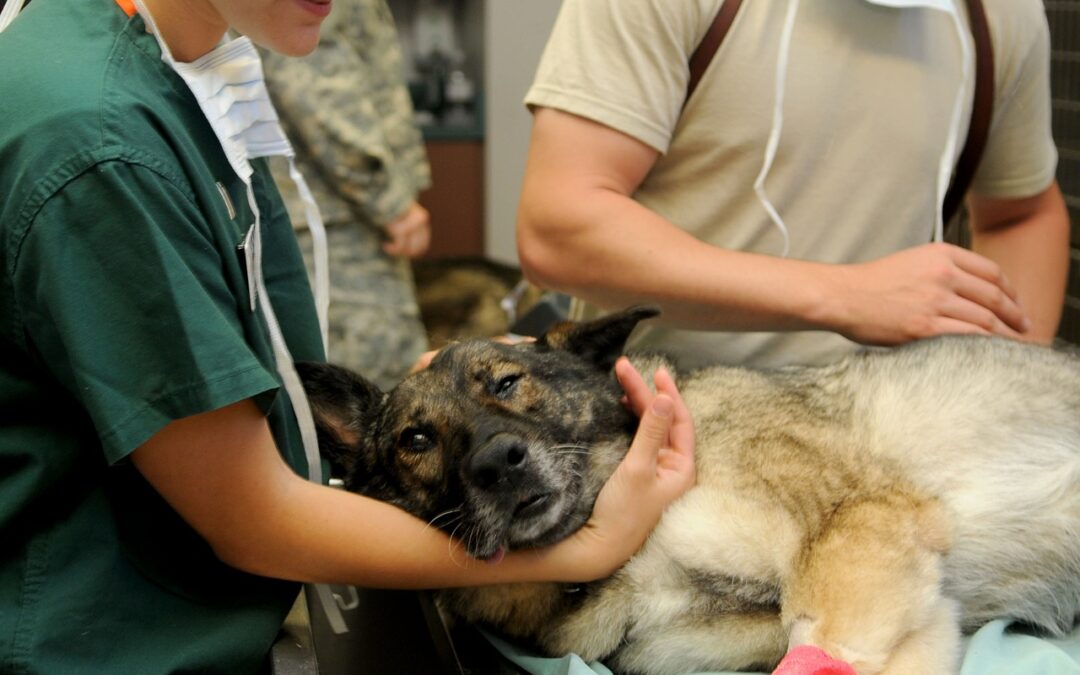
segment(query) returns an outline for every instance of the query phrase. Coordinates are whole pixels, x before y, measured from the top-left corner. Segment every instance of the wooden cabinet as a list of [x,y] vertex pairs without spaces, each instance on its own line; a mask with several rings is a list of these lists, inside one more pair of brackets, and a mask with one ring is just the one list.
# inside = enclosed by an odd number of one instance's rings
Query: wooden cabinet
[[431,213],[432,245],[424,258],[431,259],[464,256],[483,256],[485,249],[484,224],[484,149],[482,140],[471,138],[459,139],[430,139],[425,143],[432,174],[432,186],[420,195],[419,201]]

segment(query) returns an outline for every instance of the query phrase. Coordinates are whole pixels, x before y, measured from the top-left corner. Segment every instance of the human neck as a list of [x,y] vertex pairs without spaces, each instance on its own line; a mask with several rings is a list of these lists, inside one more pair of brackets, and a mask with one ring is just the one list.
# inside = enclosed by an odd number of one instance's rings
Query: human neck
[[162,39],[168,46],[175,60],[179,62],[189,62],[197,59],[215,48],[228,30],[228,25],[208,0],[143,0],[144,4],[152,16]]

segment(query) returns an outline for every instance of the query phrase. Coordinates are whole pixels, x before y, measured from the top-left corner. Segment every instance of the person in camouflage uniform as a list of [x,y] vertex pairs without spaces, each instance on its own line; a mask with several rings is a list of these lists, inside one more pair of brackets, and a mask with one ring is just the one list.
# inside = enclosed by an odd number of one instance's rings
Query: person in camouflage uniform
[[[386,389],[395,384],[427,348],[427,338],[420,318],[408,258],[424,254],[430,241],[429,215],[416,201],[418,193],[430,185],[430,170],[404,79],[402,57],[394,20],[385,0],[346,0],[337,2],[323,28],[318,48],[306,58],[293,58],[262,52],[266,82],[284,127],[297,152],[297,166],[309,184],[327,227],[330,261],[329,360],[356,370]],[[287,162],[278,157],[270,162],[293,222],[303,228],[303,206],[288,176]],[[311,240],[307,229],[298,229],[297,234],[311,270]]]

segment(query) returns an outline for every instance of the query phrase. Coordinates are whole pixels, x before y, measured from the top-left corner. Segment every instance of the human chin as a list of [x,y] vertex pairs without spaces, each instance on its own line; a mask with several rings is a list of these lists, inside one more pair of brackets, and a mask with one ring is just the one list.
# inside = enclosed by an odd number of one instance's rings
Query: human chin
[[280,44],[276,51],[287,56],[303,56],[311,53],[319,45],[319,24],[301,32],[296,31]]
[[264,36],[262,40],[256,40],[260,45],[280,54],[288,56],[303,56],[312,52],[319,43],[321,20],[300,25],[292,25],[268,35]]

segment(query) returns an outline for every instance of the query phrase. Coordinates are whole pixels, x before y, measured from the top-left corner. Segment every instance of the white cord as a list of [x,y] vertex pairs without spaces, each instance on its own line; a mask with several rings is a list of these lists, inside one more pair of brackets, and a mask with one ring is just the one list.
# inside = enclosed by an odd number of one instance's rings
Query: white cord
[[783,125],[783,104],[791,41],[795,17],[799,7],[800,0],[790,0],[781,38],[776,69],[773,115],[773,123],[767,143],[762,167],[754,183],[754,191],[773,222],[779,230],[784,240],[782,257],[787,257],[790,247],[790,238],[788,230],[777,210],[768,198],[763,184],[770,170],[776,155]]

